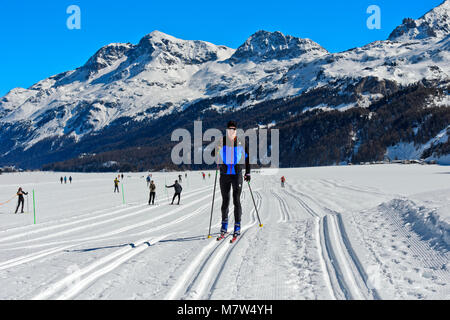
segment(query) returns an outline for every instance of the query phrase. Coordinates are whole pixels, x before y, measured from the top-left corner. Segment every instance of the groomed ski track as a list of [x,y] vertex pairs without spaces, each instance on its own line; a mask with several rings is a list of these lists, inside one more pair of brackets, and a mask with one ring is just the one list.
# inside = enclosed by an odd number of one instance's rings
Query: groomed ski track
[[[345,206],[347,199],[335,197],[333,193],[360,194],[374,203],[394,197],[376,188],[350,185],[330,179],[289,183],[282,189],[277,177],[254,174],[252,181],[253,194],[263,227],[260,227],[254,204],[245,182],[241,198],[243,211],[241,235],[235,243],[229,244],[230,235],[221,241],[216,240],[220,225],[220,189],[216,190],[211,238],[207,238],[214,179],[191,178],[189,188],[184,187],[180,206],[169,204],[172,192],[166,196],[160,192],[155,206],[147,205],[145,195],[141,201],[131,201],[125,205],[114,203],[108,207],[47,220],[37,225],[9,226],[0,230],[0,280],[9,278],[16,283],[16,290],[10,288],[4,292],[4,299],[165,299],[179,300],[218,299],[315,299],[364,300],[383,299],[379,287],[373,287],[362,252],[376,254],[374,250],[368,251],[360,248],[364,238],[355,238],[355,228],[346,217]],[[231,200],[229,211],[229,232],[234,227],[233,204]],[[422,243],[411,243],[413,251],[423,247]],[[440,271],[440,279],[446,279],[446,274]],[[78,199],[70,199],[71,204]]]

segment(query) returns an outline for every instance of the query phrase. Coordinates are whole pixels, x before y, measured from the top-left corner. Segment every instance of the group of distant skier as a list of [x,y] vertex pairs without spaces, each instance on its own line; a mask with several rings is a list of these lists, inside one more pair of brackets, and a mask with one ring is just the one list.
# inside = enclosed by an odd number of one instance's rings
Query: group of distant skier
[[66,176],[62,177],[61,175],[60,180],[61,184],[63,184],[63,181],[65,185],[69,179],[70,185],[72,182],[72,178],[70,175],[68,179],[66,178],[68,177]]

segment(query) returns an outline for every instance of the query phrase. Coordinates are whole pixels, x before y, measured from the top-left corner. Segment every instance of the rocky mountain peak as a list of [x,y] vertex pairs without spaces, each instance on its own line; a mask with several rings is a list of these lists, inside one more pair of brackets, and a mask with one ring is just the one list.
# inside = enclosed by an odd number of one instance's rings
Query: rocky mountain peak
[[248,38],[236,51],[232,58],[235,62],[245,60],[253,60],[257,61],[277,59],[282,60],[296,58],[306,54],[317,56],[323,55],[328,53],[325,49],[310,39],[303,39],[285,35],[278,31],[274,32],[271,32],[260,30]]
[[441,5],[431,10],[423,16],[416,20],[409,18],[404,19],[402,24],[393,31],[389,37],[389,40],[394,41],[399,41],[418,40],[430,38],[444,38],[450,34],[450,0],[445,0]]

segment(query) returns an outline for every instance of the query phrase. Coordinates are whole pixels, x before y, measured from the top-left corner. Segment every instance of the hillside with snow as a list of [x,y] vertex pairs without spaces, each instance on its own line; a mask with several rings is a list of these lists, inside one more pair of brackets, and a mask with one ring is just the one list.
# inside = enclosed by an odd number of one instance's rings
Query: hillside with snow
[[[365,46],[338,53],[330,53],[312,40],[293,37],[279,32],[259,31],[252,35],[237,49],[219,46],[204,41],[184,40],[156,31],[145,36],[136,44],[113,43],[100,49],[81,67],[43,80],[27,89],[17,87],[0,99],[0,136],[4,142],[0,149],[0,164],[17,163],[25,167],[35,168],[47,163],[75,158],[84,153],[97,153],[119,149],[118,145],[102,138],[118,130],[127,130],[141,126],[143,131],[135,134],[155,138],[145,133],[153,128],[165,127],[171,116],[181,115],[183,120],[177,126],[182,127],[192,122],[191,110],[198,110],[197,118],[211,111],[217,116],[227,112],[237,112],[253,109],[252,128],[260,122],[270,123],[277,120],[264,115],[263,105],[304,100],[308,102],[289,113],[293,115],[308,110],[336,110],[367,109],[381,101],[389,102],[392,96],[417,84],[437,91],[428,95],[420,108],[449,106],[450,43],[449,28],[450,0],[446,1],[417,20],[407,19],[393,31],[388,40],[371,43]],[[434,156],[438,158],[448,153],[442,147]],[[115,137],[116,142],[128,145],[123,137]],[[334,159],[328,159],[328,164],[333,163]],[[446,127],[440,125],[439,132]],[[354,128],[355,133],[362,128]]]

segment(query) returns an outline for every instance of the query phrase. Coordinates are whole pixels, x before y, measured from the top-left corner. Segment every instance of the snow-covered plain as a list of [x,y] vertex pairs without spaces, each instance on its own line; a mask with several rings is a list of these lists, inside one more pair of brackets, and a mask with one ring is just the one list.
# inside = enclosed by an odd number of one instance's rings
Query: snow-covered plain
[[[251,186],[263,227],[260,227],[248,187],[244,186],[242,197],[243,209],[243,232],[238,241],[232,245],[227,241],[218,242],[214,239],[219,229],[221,196],[217,188],[213,217],[212,238],[207,238],[215,172],[203,180],[200,172],[188,172],[188,179],[183,176],[181,206],[169,206],[167,196],[172,197],[173,189],[164,190],[164,184],[173,183],[179,173],[152,173],[157,186],[156,206],[149,206],[145,173],[126,173],[123,182],[125,206],[122,193],[113,194],[113,173],[88,174],[72,173],[73,183],[60,184],[61,173],[45,172],[4,174],[0,176],[0,204],[13,197],[19,186],[29,193],[29,213],[14,215],[17,198],[0,206],[0,299],[415,299],[450,299],[450,171],[449,167],[430,165],[367,165],[288,169],[281,169],[274,176],[264,172],[252,174]],[[33,224],[32,189],[35,193],[37,224]],[[286,187],[282,189],[278,180],[283,174],[287,180]],[[234,224],[231,213],[230,228]]]

